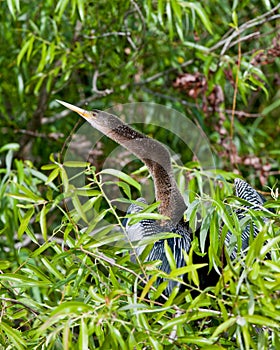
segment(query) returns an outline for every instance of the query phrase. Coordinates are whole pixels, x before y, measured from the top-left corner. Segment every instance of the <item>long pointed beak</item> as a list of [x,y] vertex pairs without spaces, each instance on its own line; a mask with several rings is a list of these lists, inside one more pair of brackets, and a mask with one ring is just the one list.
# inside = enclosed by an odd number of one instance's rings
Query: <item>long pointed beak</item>
[[94,117],[94,114],[91,112],[80,108],[76,106],[60,100],[55,100],[59,103],[63,105],[67,108],[77,113],[83,117],[87,119],[87,118],[91,118]]

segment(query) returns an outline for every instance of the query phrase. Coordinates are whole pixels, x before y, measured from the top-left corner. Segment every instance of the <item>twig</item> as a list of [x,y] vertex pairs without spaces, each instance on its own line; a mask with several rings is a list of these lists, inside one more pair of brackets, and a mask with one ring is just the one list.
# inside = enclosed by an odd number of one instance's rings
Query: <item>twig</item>
[[36,311],[29,306],[22,302],[15,299],[8,298],[2,297],[0,297],[0,300],[13,303],[13,304],[17,304],[21,305],[25,308],[27,309],[35,315],[38,316],[39,314],[40,313]]
[[57,140],[60,138],[64,137],[64,134],[62,133],[51,133],[47,134],[39,133],[35,131],[22,129],[15,129],[14,131],[15,133],[19,133],[31,136],[33,137],[37,137],[41,138]]
[[109,33],[105,33],[98,35],[91,35],[93,36],[84,35],[84,38],[89,39],[94,39],[106,37],[113,36],[129,36],[132,34],[129,32],[107,32]]
[[230,44],[231,41],[236,37],[241,35],[241,33],[242,33],[248,29],[253,27],[258,26],[266,22],[274,20],[280,18],[280,15],[276,15],[269,17],[272,13],[276,12],[280,7],[280,3],[278,5],[269,11],[262,15],[258,17],[247,22],[240,26],[238,32],[236,31],[232,32],[232,30],[228,33],[232,33],[228,37],[220,41],[216,44],[211,47],[209,51],[214,51],[221,46],[224,45],[220,54],[222,56],[228,48]]
[[96,69],[93,75],[92,84],[92,91],[100,96],[107,96],[107,95],[112,93],[114,91],[109,89],[102,90],[98,90],[97,85],[97,80],[99,75],[99,71],[97,70]]
[[[190,107],[201,108],[204,106],[194,103],[184,100],[171,96],[157,92],[154,91],[148,88],[144,87],[143,90],[158,97],[176,102],[178,102],[183,105],[189,106]],[[263,117],[262,113],[247,113],[249,112],[235,110],[234,113],[237,117],[242,118],[242,117],[249,118],[254,118]],[[211,112],[217,112],[226,113],[230,115],[232,114],[232,110],[231,109],[227,109],[215,108],[211,106],[208,106],[207,109]]]
[[183,68],[193,63],[195,61],[192,59],[182,63],[179,67],[173,67],[169,68],[162,72],[156,74],[146,79],[139,82],[135,83],[135,85],[144,85],[151,82],[152,81],[156,80],[159,78],[172,72],[175,72],[182,68]]
[[252,33],[248,35],[243,37],[239,37],[236,41],[232,42],[229,47],[232,47],[236,45],[237,44],[241,43],[241,42],[250,40],[254,38],[255,39],[260,36],[260,32],[256,32]]

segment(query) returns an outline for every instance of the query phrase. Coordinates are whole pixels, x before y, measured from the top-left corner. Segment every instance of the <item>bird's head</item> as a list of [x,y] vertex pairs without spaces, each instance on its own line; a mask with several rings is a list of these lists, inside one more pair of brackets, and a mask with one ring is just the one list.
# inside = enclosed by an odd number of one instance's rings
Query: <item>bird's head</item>
[[80,108],[76,106],[60,100],[56,100],[56,101],[64,106],[69,109],[77,113],[81,116],[88,121],[97,117],[98,113],[99,112],[94,110],[92,111],[88,111],[84,109]]

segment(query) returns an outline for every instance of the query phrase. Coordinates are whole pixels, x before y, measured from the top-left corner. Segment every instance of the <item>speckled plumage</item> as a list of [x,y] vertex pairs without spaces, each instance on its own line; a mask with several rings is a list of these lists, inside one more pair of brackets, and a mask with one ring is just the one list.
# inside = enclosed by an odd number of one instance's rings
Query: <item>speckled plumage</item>
[[[265,202],[265,198],[246,182],[238,178],[234,180],[235,190],[235,195],[239,198],[248,202],[251,205],[244,205],[240,208],[235,211],[239,221],[240,222],[246,218],[249,209],[257,211],[262,209]],[[249,222],[243,229],[241,235],[241,252],[244,252],[248,248],[251,235],[256,237],[259,231],[255,223],[249,218]],[[230,231],[226,234],[225,243],[229,251],[231,259],[236,259],[238,251],[238,247],[236,241]]]
[[[166,238],[167,242],[172,251],[177,268],[184,267],[186,264],[184,257],[183,251],[188,252],[191,245],[191,237],[187,223],[183,222],[180,222],[174,226],[173,224],[161,226],[158,221],[147,219],[142,220],[135,224],[129,226],[129,219],[125,219],[124,223],[128,237],[131,242],[140,242],[145,238],[155,236],[160,233],[169,232],[175,233],[181,237]],[[164,243],[165,239],[161,239],[155,242],[146,260],[151,261],[161,260],[162,262],[159,268],[165,273],[170,274],[171,270],[165,251]],[[140,256],[146,246],[141,245],[139,246],[136,245],[132,254],[132,261],[136,262],[136,256],[134,255]],[[142,205],[131,204],[127,210],[127,214],[136,213],[142,211],[143,209]],[[165,295],[170,295],[173,289],[178,283],[175,281],[170,280],[165,291]],[[138,198],[137,201],[147,204],[144,198]],[[161,283],[163,279],[159,277],[157,284]]]

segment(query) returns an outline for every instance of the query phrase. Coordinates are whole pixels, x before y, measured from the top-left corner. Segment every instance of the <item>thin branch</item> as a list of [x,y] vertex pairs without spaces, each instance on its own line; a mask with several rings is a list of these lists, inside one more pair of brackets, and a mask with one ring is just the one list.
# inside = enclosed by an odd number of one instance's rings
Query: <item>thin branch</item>
[[159,79],[159,78],[168,74],[172,72],[180,71],[178,70],[192,64],[195,61],[192,59],[182,63],[179,67],[172,67],[167,69],[162,72],[156,74],[146,79],[136,83],[135,85],[144,85],[151,82],[152,81]]
[[240,35],[245,31],[250,28],[261,25],[262,24],[266,22],[275,20],[280,18],[279,14],[269,17],[270,15],[274,13],[280,8],[280,4],[279,4],[271,10],[260,16],[247,22],[240,26],[238,31],[239,32],[235,31],[233,33],[231,29],[228,34],[230,34],[228,37],[220,41],[211,47],[209,50],[213,52],[214,51],[218,48],[222,46],[223,46],[222,50],[220,54],[221,55],[223,55],[228,48],[232,40]]
[[107,96],[107,95],[112,93],[114,91],[109,89],[102,90],[98,90],[97,85],[97,80],[99,75],[99,71],[97,70],[96,69],[93,75],[92,84],[92,91],[100,96]]
[[114,36],[129,36],[132,34],[129,32],[107,32],[109,33],[105,33],[98,35],[91,35],[93,36],[84,35],[84,38],[89,39],[96,39],[105,37]]
[[[144,87],[142,89],[148,93],[161,98],[176,102],[179,102],[180,104],[188,106],[202,109],[204,106],[174,97],[154,91],[148,88]],[[249,112],[235,110],[234,113],[237,117],[242,118],[254,118],[263,117],[263,113],[247,113]],[[232,110],[230,109],[223,109],[210,106],[208,106],[207,109],[210,112],[217,112],[226,113],[230,115],[232,114]]]
[[36,316],[40,315],[38,314],[40,313],[36,311],[29,306],[22,302],[15,299],[10,298],[0,297],[0,300],[13,303],[13,304],[17,304],[21,305],[32,313]]
[[62,133],[53,133],[45,134],[30,130],[21,129],[17,129],[13,131],[16,133],[20,133],[23,134],[37,138],[37,137],[41,138],[57,140],[60,138],[64,137],[64,134]]
[[235,41],[230,44],[229,48],[235,46],[237,44],[241,43],[241,42],[250,40],[254,39],[259,38],[260,34],[260,32],[255,32],[253,33],[252,33],[246,36],[242,37],[240,37]]

